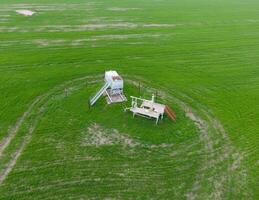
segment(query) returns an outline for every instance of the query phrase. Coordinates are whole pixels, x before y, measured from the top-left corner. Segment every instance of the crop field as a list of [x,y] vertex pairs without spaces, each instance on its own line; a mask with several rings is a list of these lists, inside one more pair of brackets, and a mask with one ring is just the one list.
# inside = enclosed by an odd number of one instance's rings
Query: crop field
[[[0,199],[190,199],[259,199],[259,189],[259,69],[259,0],[72,0],[0,0]],[[152,94],[157,94],[157,101],[168,105],[175,111],[177,118],[176,122],[172,122],[166,117],[156,125],[154,120],[138,117],[133,118],[131,112],[124,112],[124,108],[130,105],[130,95],[150,98]],[[124,92],[129,101],[123,103],[107,105],[104,97],[100,98],[94,106],[89,108],[87,101],[102,85],[105,70],[116,70],[123,78],[125,82]],[[23,10],[33,11],[26,15]]]

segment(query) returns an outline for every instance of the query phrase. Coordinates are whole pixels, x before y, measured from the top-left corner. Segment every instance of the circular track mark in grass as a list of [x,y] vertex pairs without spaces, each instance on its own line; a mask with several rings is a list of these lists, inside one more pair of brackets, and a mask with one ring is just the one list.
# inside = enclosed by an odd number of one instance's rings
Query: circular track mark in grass
[[[242,154],[234,147],[229,139],[227,134],[222,125],[205,107],[198,102],[196,102],[190,97],[185,94],[178,91],[174,91],[161,87],[146,87],[152,85],[150,82],[139,77],[134,77],[126,76],[126,82],[130,84],[138,86],[139,82],[151,93],[155,93],[159,89],[161,97],[169,100],[178,104],[185,113],[187,117],[193,121],[199,130],[199,139],[203,146],[199,153],[202,157],[202,163],[198,173],[196,175],[195,181],[190,189],[185,194],[186,199],[197,199],[205,197],[209,199],[221,199],[226,197],[230,193],[242,193],[248,198],[248,192],[246,180],[246,171],[242,164]],[[45,94],[36,98],[25,113],[17,121],[10,130],[6,137],[1,141],[0,150],[0,160],[7,160],[5,165],[0,169],[0,184],[2,184],[15,165],[26,146],[30,141],[33,132],[51,98],[58,95],[63,94],[64,88],[68,87],[74,87],[69,91],[71,92],[78,86],[79,88],[89,81],[93,83],[102,76],[87,76],[81,78],[75,79],[64,83],[55,87]],[[19,130],[25,123],[28,127],[26,133],[21,138],[16,150],[12,152],[10,157],[5,158],[5,152],[19,134],[18,135]],[[189,106],[191,103],[195,103],[196,107]],[[37,117],[31,119],[32,115]],[[208,188],[203,188],[205,184]]]

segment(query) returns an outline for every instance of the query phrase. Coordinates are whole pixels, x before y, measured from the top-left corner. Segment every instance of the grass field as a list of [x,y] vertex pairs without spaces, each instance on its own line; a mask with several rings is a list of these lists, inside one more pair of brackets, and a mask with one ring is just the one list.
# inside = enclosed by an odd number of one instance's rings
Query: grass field
[[[49,0],[26,1],[10,0],[0,0],[0,199],[207,199],[259,199],[258,189],[259,99],[259,1],[253,0],[103,0],[58,0],[54,2]],[[175,124],[166,119],[157,125],[153,121],[138,117],[133,119],[131,114],[122,111],[126,104],[106,105],[104,98],[100,99],[94,107],[89,109],[87,105],[88,98],[95,93],[102,84],[104,70],[115,69],[125,78],[125,93],[128,97],[133,94],[148,97],[153,93],[158,92],[158,101],[170,105],[178,116]],[[14,11],[25,9],[35,11],[33,16],[24,16]],[[142,85],[139,91],[137,84]]]

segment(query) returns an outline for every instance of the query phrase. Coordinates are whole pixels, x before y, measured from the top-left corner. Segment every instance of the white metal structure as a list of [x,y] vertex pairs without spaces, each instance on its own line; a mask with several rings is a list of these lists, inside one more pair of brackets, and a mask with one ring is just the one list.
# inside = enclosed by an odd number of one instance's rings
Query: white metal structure
[[110,84],[109,85],[108,89],[106,90],[107,98],[107,102],[108,104],[113,103],[122,102],[127,100],[124,94],[123,93],[124,82],[121,76],[115,71],[107,71],[105,72],[105,76],[104,78],[106,83]]
[[103,87],[96,93],[94,97],[92,97],[89,101],[90,105],[93,106],[96,102],[103,94],[109,87],[111,85],[109,83],[105,83]]
[[122,102],[127,100],[124,94],[123,93],[123,89],[124,83],[122,77],[115,71],[106,71],[105,73],[104,80],[105,82],[102,88],[96,93],[94,97],[90,98],[89,102],[90,106],[93,106],[96,102],[103,94],[107,94],[107,102],[108,104],[113,103]]
[[144,99],[132,96],[131,95],[132,102],[132,106],[129,108],[125,109],[125,110],[129,109],[133,114],[133,118],[136,114],[137,115],[150,118],[155,118],[156,120],[156,125],[161,117],[162,120],[163,118],[166,106],[162,104],[156,103],[154,101],[154,95],[153,95],[151,100]]
[[116,71],[106,71],[105,74],[105,82],[110,84],[110,90],[111,88],[110,93],[111,95],[115,94],[119,94],[123,93],[123,87],[124,83],[122,77],[120,76],[119,75]]

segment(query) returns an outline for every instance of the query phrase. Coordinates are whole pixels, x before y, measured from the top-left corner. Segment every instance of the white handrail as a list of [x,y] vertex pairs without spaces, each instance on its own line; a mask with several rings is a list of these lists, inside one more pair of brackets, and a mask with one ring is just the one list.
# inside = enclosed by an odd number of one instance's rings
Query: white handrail
[[106,82],[102,88],[97,92],[95,96],[90,99],[90,104],[91,106],[95,104],[96,102],[101,96],[108,88],[110,85],[111,84]]

